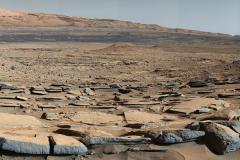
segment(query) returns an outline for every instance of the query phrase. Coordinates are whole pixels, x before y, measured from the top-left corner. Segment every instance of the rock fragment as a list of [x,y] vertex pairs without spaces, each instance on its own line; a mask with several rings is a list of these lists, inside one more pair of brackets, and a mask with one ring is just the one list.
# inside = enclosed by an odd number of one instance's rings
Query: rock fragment
[[18,100],[23,101],[27,101],[28,99],[28,98],[20,96],[19,96],[14,97]]
[[63,155],[67,154],[70,155],[75,154],[79,154],[86,153],[88,150],[86,146],[77,140],[71,137],[66,136],[62,135],[54,135],[50,137],[50,142],[53,148],[53,154],[59,154]]
[[84,94],[85,93],[90,96],[94,96],[95,94],[95,93],[92,89],[88,88],[85,88],[84,90]]
[[42,119],[51,120],[59,120],[59,115],[56,113],[50,113],[46,112],[44,113],[43,113],[41,117]]
[[96,145],[113,144],[143,144],[150,143],[151,139],[149,138],[145,138],[141,136],[128,136],[118,137],[114,137],[108,136],[110,137],[88,137],[84,139],[83,140],[84,143],[89,146],[90,145]]
[[110,84],[109,87],[111,88],[115,88],[116,89],[117,88],[118,89],[123,87],[119,84]]
[[42,95],[46,95],[47,93],[45,89],[42,87],[38,86],[36,87],[31,87],[30,90],[31,94]]

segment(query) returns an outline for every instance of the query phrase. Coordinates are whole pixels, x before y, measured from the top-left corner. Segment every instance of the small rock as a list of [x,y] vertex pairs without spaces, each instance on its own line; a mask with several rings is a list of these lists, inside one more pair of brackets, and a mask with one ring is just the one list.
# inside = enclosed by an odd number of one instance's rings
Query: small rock
[[85,93],[90,96],[94,96],[95,94],[95,93],[92,89],[88,88],[85,88],[84,90],[84,94]]
[[28,110],[24,110],[24,113],[29,114],[31,113],[31,110],[29,108]]
[[176,88],[180,86],[181,84],[182,83],[178,80],[172,80],[170,81],[161,81],[157,84],[159,85],[169,89],[174,88]]
[[193,113],[201,114],[204,113],[208,113],[212,110],[211,109],[203,107],[198,109]]
[[192,80],[187,84],[191,87],[195,87],[193,88],[197,87],[196,88],[200,87],[204,87],[208,86],[206,82],[202,80]]
[[47,93],[46,90],[42,87],[31,87],[30,90],[31,94],[44,95],[48,94]]
[[130,93],[131,91],[131,89],[125,89],[122,88],[118,89],[119,93],[126,94]]
[[28,98],[20,96],[16,96],[16,99],[22,101],[27,101],[28,99]]
[[42,119],[51,120],[59,120],[59,115],[55,113],[50,113],[44,112],[46,113],[43,113],[41,117]]
[[110,84],[109,87],[112,88],[118,88],[116,89],[122,88],[122,86],[118,84]]

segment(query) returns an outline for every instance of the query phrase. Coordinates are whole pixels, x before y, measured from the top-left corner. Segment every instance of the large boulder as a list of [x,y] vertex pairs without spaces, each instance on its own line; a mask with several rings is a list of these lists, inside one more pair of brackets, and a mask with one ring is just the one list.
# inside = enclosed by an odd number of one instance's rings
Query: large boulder
[[240,148],[240,141],[239,134],[230,128],[226,126],[219,124],[218,124],[211,122],[201,122],[200,125],[201,130],[203,130],[206,132],[205,141],[206,145],[213,151],[219,154],[224,154],[230,152],[235,151]]

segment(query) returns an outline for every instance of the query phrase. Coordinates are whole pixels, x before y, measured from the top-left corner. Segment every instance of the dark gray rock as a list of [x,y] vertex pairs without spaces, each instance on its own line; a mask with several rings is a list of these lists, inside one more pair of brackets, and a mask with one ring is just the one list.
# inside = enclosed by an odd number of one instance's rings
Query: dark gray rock
[[220,93],[219,95],[218,93],[218,98],[233,98],[240,97],[240,93]]
[[239,65],[240,65],[240,60],[236,60],[232,62],[232,64]]
[[95,93],[92,89],[88,88],[85,88],[84,90],[84,94],[85,93],[90,96],[94,96],[95,94]]
[[201,130],[203,130],[206,132],[205,141],[206,145],[213,151],[218,154],[223,154],[234,151],[238,150],[240,147],[240,141],[239,134],[235,132],[235,131],[228,127],[220,124],[218,124],[211,122],[201,122],[200,125]]
[[192,141],[204,136],[205,134],[205,132],[203,131],[198,131],[186,129],[182,129],[184,130],[165,130],[158,133],[154,135],[155,139],[153,139],[154,142],[160,144],[172,144],[185,142]]
[[128,89],[120,88],[118,89],[119,93],[123,94],[127,94],[131,92],[131,89]]
[[151,140],[150,138],[146,138],[141,136],[133,136],[117,137],[110,137],[112,136],[107,137],[103,137],[99,136],[100,137],[87,137],[83,139],[84,144],[89,145],[96,145],[113,144],[145,144],[150,142]]
[[122,88],[122,86],[118,84],[110,84],[109,87],[112,88],[118,88],[116,89]]
[[59,115],[56,113],[50,113],[46,112],[44,113],[43,113],[41,117],[42,119],[51,120],[59,120]]
[[187,84],[191,87],[197,88],[200,87],[204,87],[209,86],[206,84],[208,83],[202,80],[192,80]]
[[15,90],[19,88],[9,83],[1,82],[0,83],[0,89],[3,90],[9,89],[10,90]]
[[63,101],[67,99],[64,97],[59,97],[61,96],[57,97],[53,97],[47,96],[49,97],[42,97],[36,98],[36,101],[45,101],[49,102],[50,100],[51,102],[58,101]]
[[40,86],[36,87],[31,87],[30,90],[31,94],[44,95],[48,94],[47,93],[46,90],[42,87],[38,87]]

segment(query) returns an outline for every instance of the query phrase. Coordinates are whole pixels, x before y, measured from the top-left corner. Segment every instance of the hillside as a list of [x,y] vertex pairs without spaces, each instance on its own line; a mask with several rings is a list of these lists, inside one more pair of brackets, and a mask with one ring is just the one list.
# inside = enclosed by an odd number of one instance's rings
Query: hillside
[[175,29],[154,25],[135,23],[127,21],[114,20],[108,19],[90,19],[78,17],[74,17],[52,14],[36,13],[32,13],[13,11],[8,10],[4,9],[0,9],[0,26],[3,27],[10,27],[8,26],[15,27],[65,27],[69,26],[74,27],[81,27],[96,28],[127,29],[132,29],[145,30],[165,32],[176,33],[195,34],[200,35],[221,36],[225,36],[227,35],[217,33],[213,33],[197,31],[192,30],[180,29]]

